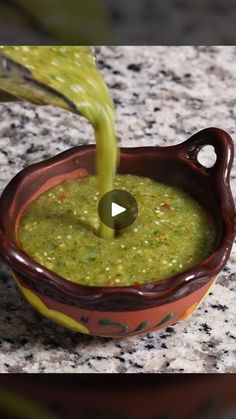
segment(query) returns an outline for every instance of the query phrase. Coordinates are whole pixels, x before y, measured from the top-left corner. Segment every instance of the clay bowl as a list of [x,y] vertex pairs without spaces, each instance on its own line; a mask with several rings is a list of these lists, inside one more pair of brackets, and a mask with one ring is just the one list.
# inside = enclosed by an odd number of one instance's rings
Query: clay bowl
[[[235,208],[229,184],[229,177],[233,159],[233,143],[231,137],[225,131],[215,128],[208,128],[194,135],[183,143],[169,147],[121,148],[121,161],[118,172],[124,174],[133,174],[147,177],[176,186],[188,192],[196,199],[211,213],[215,220],[217,231],[217,240],[211,255],[201,263],[182,273],[162,281],[141,286],[119,287],[91,287],[78,285],[68,281],[37,263],[17,245],[17,232],[20,219],[26,207],[43,192],[67,179],[76,178],[95,173],[95,146],[81,146],[62,153],[50,159],[33,165],[20,172],[6,187],[0,199],[0,225],[2,232],[0,243],[0,253],[4,261],[10,266],[19,287],[26,298],[39,312],[64,326],[80,332],[98,336],[119,337],[144,333],[160,329],[184,319],[197,308],[209,291],[228,259],[235,234]],[[207,168],[201,165],[197,159],[199,150],[206,145],[213,145],[217,158],[213,167]]]

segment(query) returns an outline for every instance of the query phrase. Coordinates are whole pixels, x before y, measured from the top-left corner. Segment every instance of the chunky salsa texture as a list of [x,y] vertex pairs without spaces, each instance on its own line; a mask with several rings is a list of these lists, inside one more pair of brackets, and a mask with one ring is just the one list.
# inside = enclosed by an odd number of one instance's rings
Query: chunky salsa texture
[[129,227],[120,232],[115,238],[106,241],[98,235],[99,223],[97,211],[99,196],[96,176],[89,176],[81,179],[67,180],[44,193],[26,209],[21,219],[18,235],[19,243],[28,254],[42,265],[57,273],[68,280],[79,284],[93,286],[126,286],[144,284],[167,278],[186,270],[197,264],[209,255],[215,245],[215,230],[214,223],[210,215],[189,195],[180,189],[156,182],[150,179],[131,175],[117,175],[114,182],[115,188],[119,189],[123,188],[133,194],[138,203],[139,211],[136,221]]

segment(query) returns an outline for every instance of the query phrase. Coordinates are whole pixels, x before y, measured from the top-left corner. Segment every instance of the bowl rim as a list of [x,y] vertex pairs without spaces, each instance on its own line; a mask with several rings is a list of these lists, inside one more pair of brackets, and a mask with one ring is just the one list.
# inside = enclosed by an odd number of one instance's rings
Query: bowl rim
[[[8,183],[0,198],[0,226],[2,233],[0,240],[0,254],[4,261],[15,271],[23,276],[27,275],[36,283],[42,282],[77,300],[86,303],[98,302],[105,298],[126,298],[136,301],[136,303],[143,302],[153,305],[158,301],[173,301],[173,295],[177,299],[187,295],[204,285],[221,271],[225,265],[229,257],[235,234],[236,224],[235,207],[229,182],[230,172],[232,165],[234,152],[232,139],[228,133],[218,128],[208,128],[195,134],[185,141],[179,144],[165,147],[149,146],[129,148],[125,147],[120,147],[121,159],[140,155],[153,156],[157,159],[160,154],[166,155],[167,153],[185,161],[192,169],[201,173],[215,184],[220,196],[220,211],[225,229],[222,239],[211,254],[200,263],[185,271],[168,278],[146,284],[117,287],[100,287],[77,284],[64,278],[35,261],[19,247],[9,240],[6,233],[7,213],[15,199],[18,190],[28,176],[34,172],[53,167],[72,158],[95,153],[96,148],[95,144],[74,147],[46,160],[32,164],[21,171]],[[217,160],[213,167],[207,169],[198,162],[197,155],[202,147],[210,144],[215,147]]]

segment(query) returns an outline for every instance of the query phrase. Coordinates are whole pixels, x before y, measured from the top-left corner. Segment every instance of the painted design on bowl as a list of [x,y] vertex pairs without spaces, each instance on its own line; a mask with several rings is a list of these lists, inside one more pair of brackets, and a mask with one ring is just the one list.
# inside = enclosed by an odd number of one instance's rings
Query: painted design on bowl
[[[208,293],[215,281],[214,279],[202,289],[196,292],[191,295],[191,300],[187,297],[161,307],[157,307],[140,311],[126,312],[124,317],[124,313],[116,312],[91,311],[78,308],[72,308],[64,304],[57,303],[48,297],[46,299],[36,293],[31,291],[27,288],[22,280],[18,275],[14,275],[17,284],[24,296],[33,307],[44,316],[67,328],[82,333],[103,336],[116,337],[133,336],[139,334],[151,332],[167,327],[187,317],[195,310],[198,305],[198,301],[201,301]],[[188,303],[193,300],[197,301],[188,306]],[[170,312],[171,308],[176,311]],[[185,307],[184,314],[182,310]]]

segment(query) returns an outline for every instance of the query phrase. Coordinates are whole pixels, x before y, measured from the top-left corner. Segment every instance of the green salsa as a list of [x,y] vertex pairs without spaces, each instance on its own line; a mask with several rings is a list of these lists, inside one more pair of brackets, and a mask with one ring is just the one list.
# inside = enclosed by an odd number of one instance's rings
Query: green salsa
[[179,189],[146,178],[129,175],[117,175],[114,182],[115,188],[128,190],[137,200],[139,211],[136,221],[129,227],[120,232],[115,238],[106,241],[98,235],[99,223],[97,209],[99,196],[96,176],[91,176],[74,180],[68,180],[44,193],[26,209],[21,219],[18,238],[20,244],[26,252],[41,264],[72,282],[93,286],[127,286],[135,284],[145,284],[155,280],[163,280],[187,269],[200,262],[209,255],[214,245],[215,239],[215,230],[213,221],[210,216],[191,196]]

